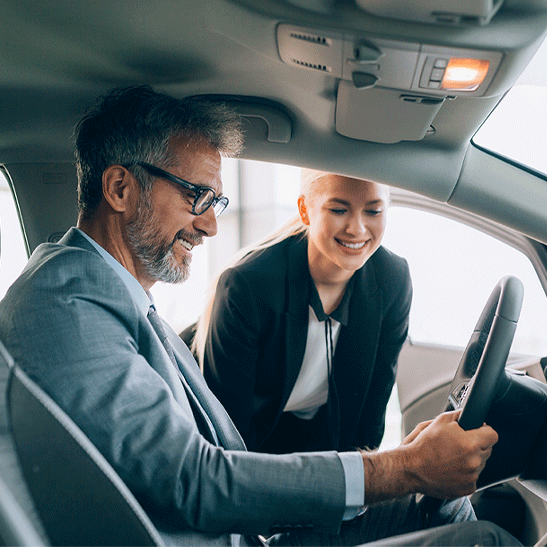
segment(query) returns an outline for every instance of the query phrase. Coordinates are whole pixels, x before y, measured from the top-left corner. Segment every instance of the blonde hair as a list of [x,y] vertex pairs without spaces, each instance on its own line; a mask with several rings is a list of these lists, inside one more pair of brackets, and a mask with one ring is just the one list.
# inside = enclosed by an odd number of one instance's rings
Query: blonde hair
[[301,173],[300,182],[300,194],[306,197],[311,197],[315,196],[318,192],[318,183],[322,178],[331,174],[326,172],[310,169],[302,169]]

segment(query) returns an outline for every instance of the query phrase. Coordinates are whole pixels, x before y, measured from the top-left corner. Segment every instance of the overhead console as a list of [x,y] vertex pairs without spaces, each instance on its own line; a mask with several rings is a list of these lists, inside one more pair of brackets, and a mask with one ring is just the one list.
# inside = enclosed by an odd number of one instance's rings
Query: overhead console
[[322,72],[351,82],[358,90],[376,86],[415,92],[426,92],[437,96],[456,95],[467,95],[480,96],[484,95],[501,61],[502,54],[498,52],[433,46],[425,44],[393,41],[363,37],[282,24],[277,27],[277,39],[280,57],[287,64]]
[[[386,40],[283,24],[277,26],[277,43],[280,57],[286,64],[322,73],[340,79],[336,109],[336,130],[344,136],[376,142],[390,143],[405,140],[421,140],[431,129],[431,123],[445,99],[460,96],[485,96],[503,57],[502,52],[438,46],[420,43]],[[363,4],[370,3],[374,9],[380,2],[361,0]]]

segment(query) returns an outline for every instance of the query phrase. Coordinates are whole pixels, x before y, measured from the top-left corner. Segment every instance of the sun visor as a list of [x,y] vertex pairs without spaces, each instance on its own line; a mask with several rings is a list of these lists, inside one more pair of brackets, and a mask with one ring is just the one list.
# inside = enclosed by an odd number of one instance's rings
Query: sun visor
[[412,141],[421,140],[429,132],[433,132],[432,121],[444,102],[445,98],[419,95],[392,90],[375,88],[367,89],[359,89],[351,82],[343,80],[339,84],[336,108],[336,129],[338,133],[350,138],[381,143],[395,143],[401,141]]

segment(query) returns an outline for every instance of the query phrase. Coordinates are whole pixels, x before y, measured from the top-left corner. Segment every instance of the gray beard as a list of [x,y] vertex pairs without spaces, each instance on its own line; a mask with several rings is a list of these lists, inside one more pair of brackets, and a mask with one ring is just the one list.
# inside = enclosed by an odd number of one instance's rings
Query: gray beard
[[144,192],[140,197],[137,206],[136,218],[127,224],[127,235],[129,243],[135,255],[151,279],[171,284],[182,283],[189,278],[191,257],[184,255],[182,264],[178,263],[174,256],[173,249],[174,242],[167,243],[159,238],[160,224],[154,215]]

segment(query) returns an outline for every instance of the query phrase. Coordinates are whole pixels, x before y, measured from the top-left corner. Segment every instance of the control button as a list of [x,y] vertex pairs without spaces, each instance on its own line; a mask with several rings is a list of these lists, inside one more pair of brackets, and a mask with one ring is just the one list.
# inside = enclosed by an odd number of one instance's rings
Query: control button
[[378,81],[378,77],[372,74],[360,72],[352,72],[352,80],[354,84],[357,89],[364,89],[373,87]]
[[367,63],[376,61],[380,58],[382,54],[379,50],[374,47],[362,44],[355,47],[355,60],[359,62]]
[[434,68],[446,68],[448,64],[448,60],[443,58],[439,58],[435,60],[434,64]]
[[441,81],[444,75],[444,69],[439,68],[435,68],[431,71],[430,80],[431,81]]

